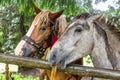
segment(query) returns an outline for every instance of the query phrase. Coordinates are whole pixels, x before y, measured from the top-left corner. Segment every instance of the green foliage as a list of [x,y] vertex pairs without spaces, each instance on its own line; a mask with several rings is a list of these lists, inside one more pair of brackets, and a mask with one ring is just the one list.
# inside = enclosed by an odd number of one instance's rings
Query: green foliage
[[41,1],[39,2],[36,0],[36,2],[34,2],[38,7],[42,9],[46,9],[54,11],[58,11],[63,9],[64,10],[64,14],[68,17],[78,14],[81,12],[88,12],[89,11],[89,7],[88,10],[85,5],[82,5],[82,2],[76,2],[76,0],[41,0],[43,1],[39,0]]
[[[43,9],[47,9],[51,10],[56,11],[64,9],[65,10],[64,13],[66,16],[71,16],[79,13],[80,12],[84,12],[89,10],[91,8],[88,8],[88,10],[86,5],[82,5],[82,2],[76,2],[76,0],[1,0],[0,3],[1,6],[5,6],[8,5],[6,6],[11,5],[17,5],[18,9],[18,13],[21,13],[22,12],[26,15],[33,15],[34,12],[33,7],[33,3],[37,5],[39,8]],[[86,1],[86,4],[90,3],[89,4],[90,6],[91,0],[88,1]]]
[[120,28],[120,9],[119,8],[117,9],[112,8],[114,7],[110,7],[110,10],[105,12],[105,14],[108,19],[112,24],[117,25],[115,26]]
[[19,39],[20,41],[20,36],[19,38],[20,34],[19,32],[18,34],[19,30],[19,24],[17,24],[19,21],[19,17],[16,17],[15,13],[10,11],[9,7],[8,9],[7,7],[3,12],[2,16],[1,14],[0,17],[1,21],[0,22],[1,25],[0,30],[0,44],[1,44],[0,48],[0,52],[6,52],[4,53],[9,52],[11,52],[9,53],[13,52],[14,49],[16,45],[15,46],[16,41],[17,43]]
[[[11,77],[15,79],[13,80],[39,80],[39,77],[26,76],[24,76],[20,74],[16,73],[18,74],[12,74]],[[4,74],[0,74],[0,80],[6,80],[5,77],[5,75]]]
[[0,80],[6,80],[5,77],[5,75],[4,74],[0,74]]
[[17,5],[18,9],[18,11],[19,13],[24,12],[28,13],[26,14],[31,13],[31,6],[33,5],[33,1],[35,0],[0,0],[0,5],[3,6]]
[[[6,6],[5,9],[4,11],[3,9],[3,14],[0,13],[0,22],[2,25],[0,24],[0,52],[5,52],[3,53],[12,52],[13,54],[13,51],[17,44],[20,40],[21,36],[22,38],[19,28],[19,21],[20,15],[21,13],[25,14],[24,26],[25,25],[29,26],[28,25],[30,24],[31,20],[33,20],[35,12],[33,9],[33,2],[37,6],[42,10],[46,10],[46,9],[54,11],[58,11],[64,9],[64,12],[65,16],[69,18],[74,16],[82,12],[92,12],[93,9],[91,4],[92,2],[92,0],[0,0],[0,6]],[[119,26],[120,28],[120,9],[115,9],[112,7],[110,7],[110,10],[104,12],[106,16],[109,20],[112,19],[112,22]],[[103,2],[107,0],[96,0],[96,3],[99,3],[101,1]],[[114,18],[114,19],[111,18],[115,17]],[[118,4],[120,4],[119,2]]]
[[3,33],[4,32],[0,31],[0,43],[3,43],[3,38],[2,37]]
[[84,62],[83,62],[85,66],[93,66],[92,60],[91,60],[90,56],[87,56],[84,58],[83,59]]

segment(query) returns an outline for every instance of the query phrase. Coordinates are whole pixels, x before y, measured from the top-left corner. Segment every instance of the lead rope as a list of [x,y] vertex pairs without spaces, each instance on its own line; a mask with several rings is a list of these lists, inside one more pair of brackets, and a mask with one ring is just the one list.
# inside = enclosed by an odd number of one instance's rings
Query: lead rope
[[58,63],[57,65],[52,67],[51,73],[50,80],[55,80],[55,78],[58,66],[60,65]]

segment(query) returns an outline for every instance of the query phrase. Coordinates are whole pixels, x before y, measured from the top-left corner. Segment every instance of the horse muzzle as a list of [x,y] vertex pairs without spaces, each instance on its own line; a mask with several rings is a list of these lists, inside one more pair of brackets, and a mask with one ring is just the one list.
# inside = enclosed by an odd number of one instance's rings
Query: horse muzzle
[[27,46],[26,46],[22,48],[22,56],[26,57],[30,56],[33,52],[31,47]]
[[31,55],[31,53],[32,55],[34,51],[35,53],[35,48],[30,45],[24,41],[22,40],[17,46],[15,50],[16,51],[14,51],[16,56],[22,56],[27,57]]
[[65,68],[66,67],[65,60],[65,56],[61,54],[61,51],[60,53],[59,49],[55,49],[51,51],[50,52],[48,55],[48,60],[52,66],[54,66],[58,64],[59,64],[59,68]]

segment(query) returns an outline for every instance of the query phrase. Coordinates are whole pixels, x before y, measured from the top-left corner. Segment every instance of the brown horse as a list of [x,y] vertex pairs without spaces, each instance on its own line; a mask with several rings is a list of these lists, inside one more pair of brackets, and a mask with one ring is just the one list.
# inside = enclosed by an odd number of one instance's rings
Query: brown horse
[[[61,15],[63,11],[63,10],[58,12],[46,11],[42,11],[34,5],[35,10],[37,14],[30,27],[28,31],[17,46],[15,50],[15,55],[22,56],[28,56],[35,55],[35,53],[36,53],[41,49],[42,49],[42,53],[44,53],[47,48],[52,46],[52,41],[54,38],[55,36],[60,37],[61,35],[64,31],[67,26],[67,23],[64,17],[61,16]],[[60,72],[58,72],[55,78],[57,79],[55,80],[68,80],[68,78],[72,80],[76,80],[75,79],[72,75]],[[43,77],[46,73],[49,78],[50,78],[50,71],[43,71],[43,74],[41,71],[40,75],[41,80],[43,80]]]
[[40,48],[46,49],[47,47],[51,45],[51,41],[54,36],[54,35],[58,34],[56,32],[57,28],[56,30],[57,17],[58,19],[63,12],[63,10],[58,12],[54,13],[50,11],[42,11],[35,6],[35,9],[37,14],[30,27],[28,31],[25,36],[24,36],[20,42],[17,46],[15,50],[15,54],[17,55],[26,56],[32,55],[30,54],[35,53],[38,51],[39,51]]

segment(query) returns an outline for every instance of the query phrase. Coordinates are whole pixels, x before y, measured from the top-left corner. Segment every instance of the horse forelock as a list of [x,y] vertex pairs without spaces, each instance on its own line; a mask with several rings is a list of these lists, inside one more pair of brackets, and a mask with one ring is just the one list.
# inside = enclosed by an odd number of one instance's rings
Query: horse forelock
[[91,14],[89,13],[82,13],[80,14],[79,14],[73,18],[73,22],[74,21],[78,19],[85,19],[85,20],[91,16]]
[[[30,37],[32,33],[36,26],[36,25],[45,23],[46,24],[50,23],[49,22],[49,13],[52,11],[42,11],[35,17],[34,21],[33,21],[31,26],[29,30],[26,35],[29,37]],[[38,25],[38,27],[39,27],[39,26]]]
[[49,13],[51,13],[51,11],[41,11],[38,17],[39,19],[40,17],[40,21],[45,23],[48,24],[49,20]]

